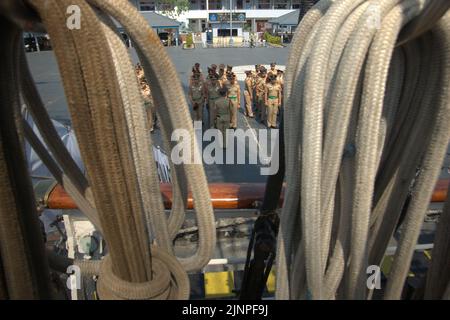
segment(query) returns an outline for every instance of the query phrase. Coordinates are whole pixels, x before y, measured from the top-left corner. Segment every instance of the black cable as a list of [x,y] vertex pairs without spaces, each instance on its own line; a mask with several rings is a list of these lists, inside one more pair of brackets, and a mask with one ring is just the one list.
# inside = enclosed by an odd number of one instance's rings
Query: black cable
[[[281,194],[285,173],[284,139],[283,128],[283,114],[281,114],[279,141],[279,169],[276,174],[269,176],[266,183],[266,188],[262,205],[260,209],[260,214],[255,223],[250,240],[247,255],[242,283],[239,296],[239,300],[260,300],[264,292],[264,288],[266,283],[276,256],[276,240],[279,224],[279,218],[276,212],[279,202]],[[253,251],[253,260],[251,257]]]

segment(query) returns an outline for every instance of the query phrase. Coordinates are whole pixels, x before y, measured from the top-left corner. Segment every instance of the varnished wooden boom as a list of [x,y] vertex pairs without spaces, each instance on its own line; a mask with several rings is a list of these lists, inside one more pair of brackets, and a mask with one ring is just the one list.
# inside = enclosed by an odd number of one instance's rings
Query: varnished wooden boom
[[[257,207],[257,203],[261,201],[264,197],[265,183],[211,183],[209,187],[210,192],[214,209],[252,209]],[[56,185],[49,192],[44,204],[48,209],[78,209],[75,203],[60,185]],[[439,180],[434,191],[431,202],[444,202],[447,195],[450,178],[443,180]],[[172,191],[171,184],[165,183],[161,183],[161,192],[163,196],[165,208],[170,210],[172,203]],[[188,208],[193,209],[193,199],[189,193],[188,202]],[[281,195],[280,204],[282,206],[285,186],[284,187]]]

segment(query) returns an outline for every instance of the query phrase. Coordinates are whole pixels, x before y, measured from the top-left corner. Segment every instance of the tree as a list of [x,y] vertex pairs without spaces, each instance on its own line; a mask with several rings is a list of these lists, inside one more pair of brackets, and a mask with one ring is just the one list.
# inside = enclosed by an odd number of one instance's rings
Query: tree
[[163,14],[172,18],[176,18],[181,14],[184,12],[188,11],[190,6],[190,1],[188,0],[156,0],[157,10],[162,12]]

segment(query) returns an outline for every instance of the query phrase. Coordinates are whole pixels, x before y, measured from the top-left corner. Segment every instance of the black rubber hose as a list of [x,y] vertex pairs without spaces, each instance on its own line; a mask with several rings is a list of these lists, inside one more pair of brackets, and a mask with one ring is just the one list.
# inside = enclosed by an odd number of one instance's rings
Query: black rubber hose
[[265,192],[263,202],[260,211],[262,213],[270,212],[276,210],[278,206],[282,189],[283,182],[285,177],[285,158],[284,133],[284,129],[283,110],[281,109],[280,119],[279,140],[279,169],[275,175],[270,175],[267,180]]
[[41,233],[33,190],[29,175],[24,153],[20,109],[18,69],[20,44],[22,40],[22,33],[15,25],[8,20],[0,17],[0,37],[3,42],[3,47],[0,53],[1,70],[0,75],[0,141],[1,145],[0,172],[0,220],[1,228],[0,237],[1,241],[2,263],[5,273],[9,298],[14,299],[47,299],[51,298],[49,270],[45,255],[44,242]]

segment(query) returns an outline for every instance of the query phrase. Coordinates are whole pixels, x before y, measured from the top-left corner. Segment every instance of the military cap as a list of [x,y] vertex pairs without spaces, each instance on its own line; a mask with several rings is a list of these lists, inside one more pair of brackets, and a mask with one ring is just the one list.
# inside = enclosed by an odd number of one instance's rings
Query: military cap
[[227,75],[227,79],[230,80],[237,78],[236,77],[236,75],[234,73],[230,72],[228,72]]

